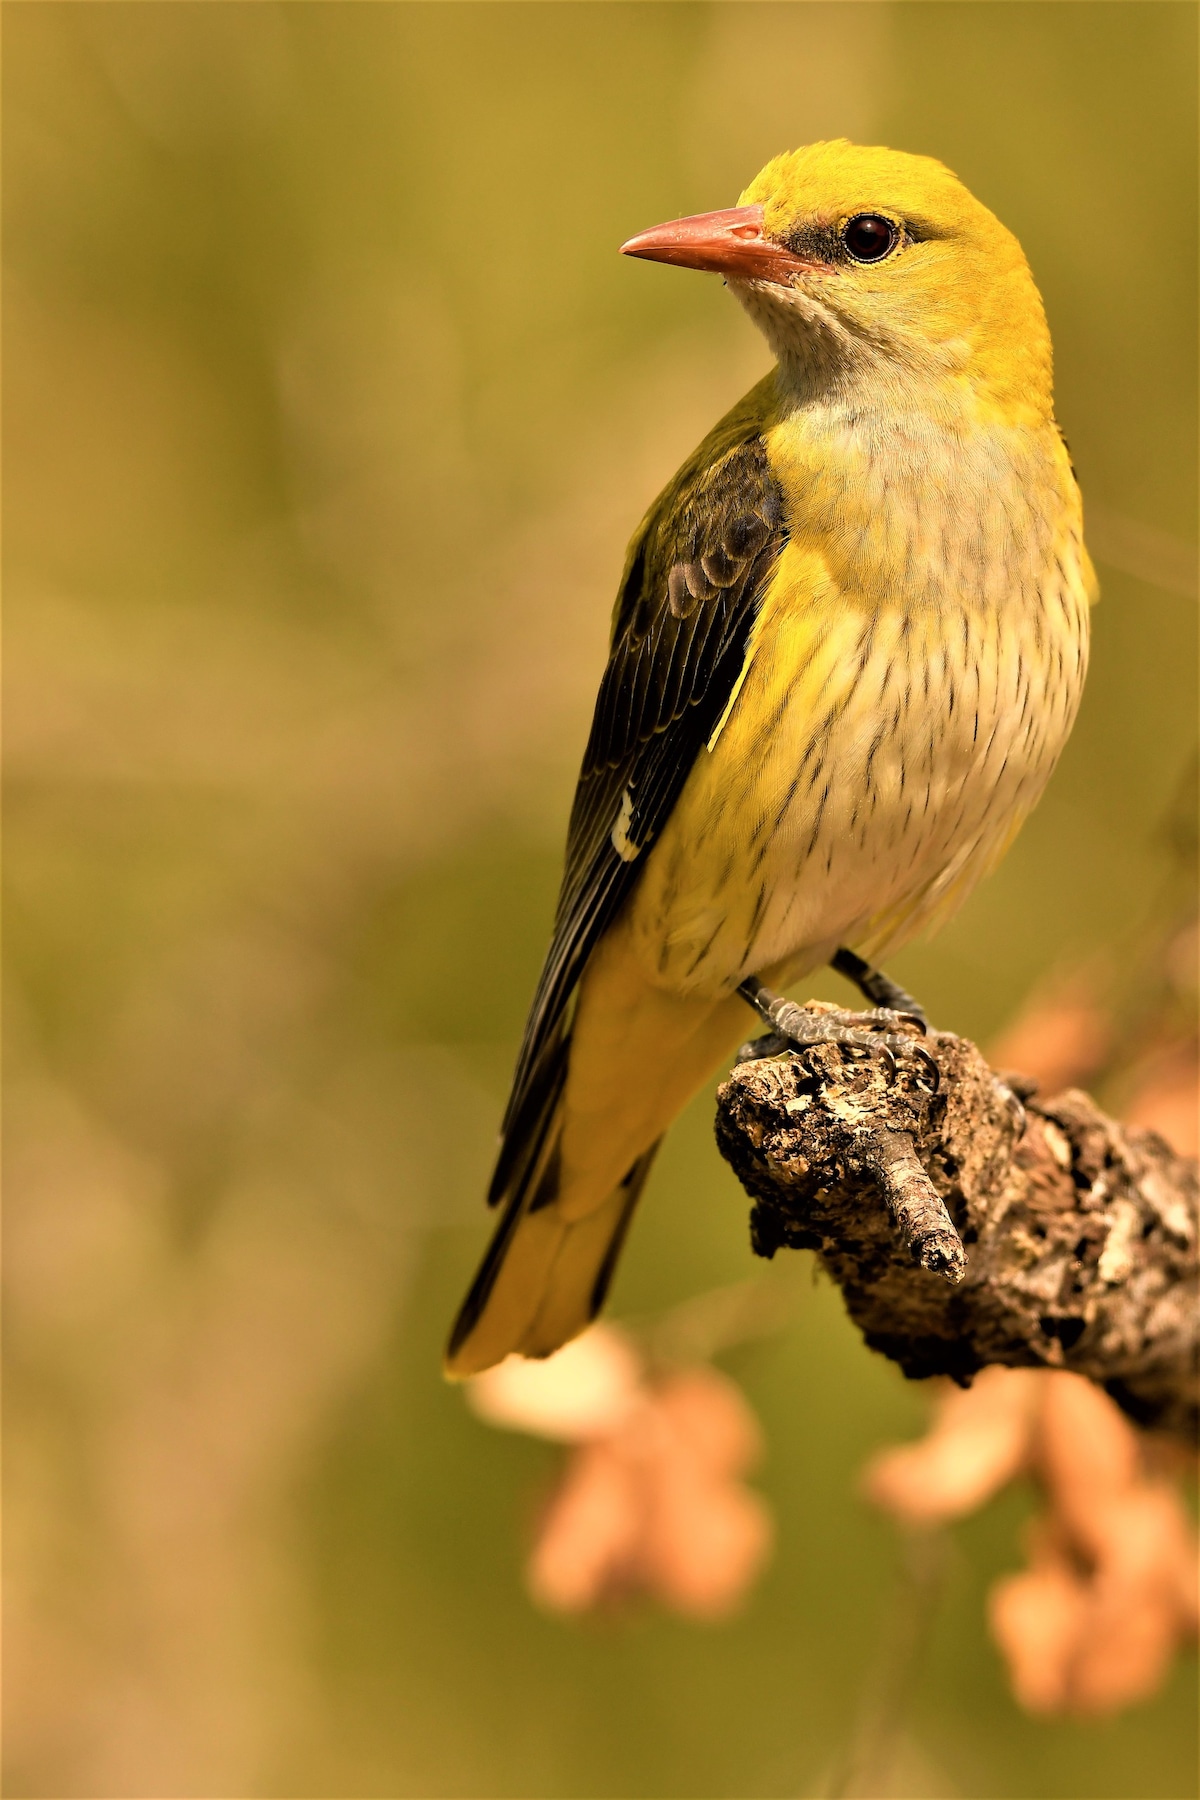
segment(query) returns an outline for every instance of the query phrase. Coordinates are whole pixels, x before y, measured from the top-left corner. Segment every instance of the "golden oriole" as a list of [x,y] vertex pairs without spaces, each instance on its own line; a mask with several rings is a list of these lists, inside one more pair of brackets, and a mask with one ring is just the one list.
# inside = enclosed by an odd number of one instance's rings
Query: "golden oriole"
[[777,366],[716,425],[649,510],[630,545],[571,819],[555,931],[524,1034],[489,1199],[503,1214],[450,1337],[448,1373],[467,1376],[514,1352],[544,1357],[580,1331],[598,1312],[655,1150],[669,1122],[745,1036],[747,978],[783,987],[832,958],[850,971],[946,917],[1001,856],[1042,791],[1074,721],[1084,678],[1094,577],[1083,542],[1081,498],[1053,409],[1051,345],[1041,299],[1017,239],[937,160],[839,141],[811,145],[769,162],[733,208],[679,220],[630,239],[625,254],[721,273],[770,343]]

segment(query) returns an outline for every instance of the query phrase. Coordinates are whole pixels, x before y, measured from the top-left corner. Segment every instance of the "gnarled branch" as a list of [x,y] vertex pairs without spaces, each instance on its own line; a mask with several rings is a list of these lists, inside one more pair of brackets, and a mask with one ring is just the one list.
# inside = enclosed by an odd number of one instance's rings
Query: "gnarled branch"
[[1197,1304],[1197,1167],[1153,1132],[1116,1124],[1078,1089],[1043,1101],[1018,1075],[996,1078],[973,1043],[944,1032],[916,1035],[912,1043],[895,1061],[826,1044],[737,1066],[718,1094],[717,1142],[751,1198],[752,1247],[766,1257],[785,1247],[814,1249],[842,1291],[850,1314],[870,1346],[893,1358],[909,1376],[949,1375],[963,1383],[990,1363],[1070,1369],[1099,1382],[1139,1424],[1194,1438],[1200,1404],[1200,1308]]

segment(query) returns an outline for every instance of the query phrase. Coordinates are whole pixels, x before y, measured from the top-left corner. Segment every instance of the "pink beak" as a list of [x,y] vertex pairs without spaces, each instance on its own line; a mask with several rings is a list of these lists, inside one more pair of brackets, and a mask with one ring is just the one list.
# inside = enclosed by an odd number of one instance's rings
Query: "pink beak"
[[741,279],[788,283],[795,274],[825,267],[820,262],[806,261],[763,233],[763,207],[758,204],[699,214],[666,223],[634,236],[621,246],[621,254],[717,273]]

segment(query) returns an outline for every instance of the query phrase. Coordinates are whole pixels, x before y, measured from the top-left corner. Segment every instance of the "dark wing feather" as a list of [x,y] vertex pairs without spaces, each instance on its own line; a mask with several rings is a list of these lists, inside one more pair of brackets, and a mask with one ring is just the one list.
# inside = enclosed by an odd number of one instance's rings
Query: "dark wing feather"
[[[785,540],[781,493],[768,467],[758,389],[713,432],[656,503],[633,542],[614,617],[612,639],[572,809],[564,873],[551,945],[528,1020],[503,1128],[504,1140],[491,1188],[492,1203],[502,1198],[533,1157],[565,1077],[570,1003],[588,957],[636,881],[648,848],[663,829],[696,757],[720,721],[742,668],[757,605]],[[626,803],[626,835],[639,853],[628,861],[615,848],[612,834]]]

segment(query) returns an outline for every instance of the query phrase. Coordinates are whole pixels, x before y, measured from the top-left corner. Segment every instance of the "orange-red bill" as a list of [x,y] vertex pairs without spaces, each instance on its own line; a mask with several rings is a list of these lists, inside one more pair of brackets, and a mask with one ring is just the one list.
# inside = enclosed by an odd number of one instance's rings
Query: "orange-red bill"
[[668,222],[634,236],[621,246],[622,254],[750,280],[763,280],[786,283],[796,274],[822,266],[802,258],[763,233],[763,207],[757,204],[708,212]]

